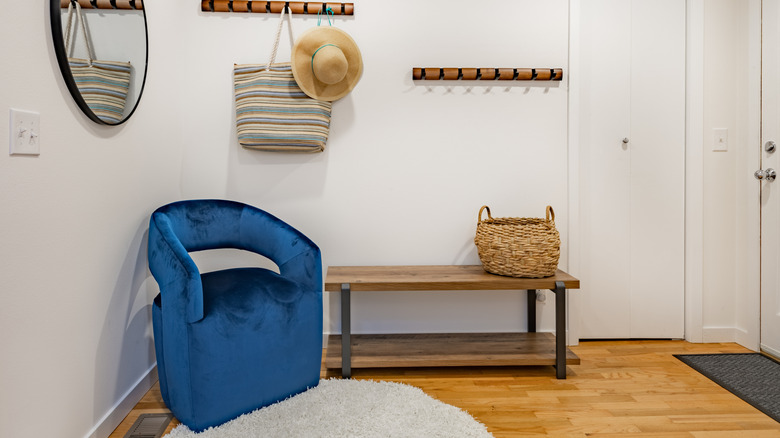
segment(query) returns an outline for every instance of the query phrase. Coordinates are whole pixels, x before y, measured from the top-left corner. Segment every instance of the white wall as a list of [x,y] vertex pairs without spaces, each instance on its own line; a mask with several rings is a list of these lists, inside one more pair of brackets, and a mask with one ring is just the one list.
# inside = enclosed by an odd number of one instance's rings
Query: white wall
[[[3,63],[0,67],[0,114],[16,108],[41,112],[41,157],[11,157],[0,153],[0,256],[2,275],[0,330],[4,333],[0,368],[0,436],[82,436],[117,419],[103,419],[153,366],[149,304],[157,289],[145,266],[147,217],[155,207],[179,198],[222,197],[246,201],[277,214],[313,238],[323,249],[324,264],[428,264],[479,263],[472,240],[480,205],[488,204],[497,216],[543,216],[546,204],[555,208],[566,255],[567,229],[567,83],[412,83],[411,67],[560,67],[567,71],[568,17],[567,1],[500,0],[475,9],[469,1],[376,1],[359,3],[354,18],[336,18],[336,24],[354,36],[364,55],[364,76],[353,93],[335,104],[328,151],[315,155],[280,155],[241,150],[235,139],[232,94],[232,63],[265,62],[277,22],[276,16],[201,13],[196,3],[182,1],[147,3],[150,39],[149,76],[141,104],[132,119],[122,127],[100,127],[87,120],[72,101],[57,68],[51,41],[47,2],[34,2],[0,18]],[[523,297],[512,293],[446,293],[356,296],[354,329],[358,332],[411,331],[522,330],[525,326]],[[296,35],[316,24],[316,17],[293,18]],[[550,299],[539,320],[543,329],[553,329]],[[338,331],[338,311],[328,308],[326,330]],[[290,57],[284,38],[279,60]],[[0,124],[0,139],[8,138],[7,124]]]
[[[497,1],[476,10],[467,1],[407,1],[358,3],[355,17],[336,17],[336,25],[353,35],[364,56],[364,75],[352,94],[334,104],[331,134],[325,153],[314,155],[281,155],[242,150],[235,139],[232,93],[232,63],[266,62],[278,20],[277,16],[204,13],[187,9],[178,14],[189,38],[185,60],[188,73],[180,86],[199,91],[187,97],[182,116],[192,126],[183,133],[184,151],[182,182],[185,197],[225,197],[250,202],[287,220],[322,246],[324,265],[417,264],[479,263],[473,241],[479,207],[487,203],[497,216],[543,216],[547,203],[555,208],[563,241],[567,242],[566,83],[412,83],[412,67],[567,67],[568,2]],[[353,312],[354,332],[418,331],[519,330],[525,326],[523,297],[515,293],[475,293],[356,294]],[[337,296],[332,294],[325,330],[339,332]],[[316,24],[316,17],[293,16],[295,35]],[[289,41],[285,32],[277,60],[289,60]],[[551,303],[541,319],[543,328],[553,329]]]
[[[0,119],[7,120],[10,107],[40,112],[41,124],[41,155],[37,157],[10,156],[0,151],[0,301],[0,389],[0,437],[85,437],[138,380],[144,378],[154,363],[149,308],[156,286],[150,283],[146,267],[146,233],[149,214],[158,205],[180,198],[182,144],[174,80],[176,69],[177,32],[169,26],[177,14],[175,6],[166,2],[149,2],[151,43],[149,76],[145,96],[134,118],[121,127],[101,127],[86,119],[73,102],[58,69],[51,39],[48,2],[38,1],[11,8],[12,12],[0,14],[0,78]],[[8,122],[1,122],[0,136],[3,152],[7,149]]]
[[[364,54],[365,74],[353,93],[335,104],[328,151],[315,155],[280,155],[241,150],[235,139],[232,94],[232,63],[265,62],[277,21],[275,16],[200,13],[196,2],[148,2],[150,42],[149,75],[141,106],[127,125],[111,128],[97,126],[80,114],[60,76],[51,43],[47,2],[35,2],[1,16],[0,114],[12,108],[40,111],[42,154],[38,158],[0,156],[0,256],[2,279],[0,382],[0,436],[86,436],[102,421],[153,365],[149,304],[157,289],[146,268],[145,245],[148,214],[159,205],[181,198],[224,197],[249,202],[277,214],[310,236],[321,246],[325,265],[479,263],[472,241],[479,207],[487,203],[497,216],[542,216],[547,203],[555,208],[563,243],[561,267],[566,269],[569,234],[567,146],[567,83],[412,83],[411,67],[562,67],[567,78],[568,24],[567,1],[493,0],[477,8],[463,0],[360,2],[352,18],[336,17],[336,24],[354,36]],[[749,140],[751,122],[741,115],[751,90],[737,85],[747,73],[731,69],[742,62],[745,10],[738,0],[705,1],[705,93],[704,140],[709,143],[712,127],[729,127],[735,147],[725,154],[704,150],[704,262],[703,321],[711,337],[733,336],[735,328],[750,324],[750,310],[740,310],[739,278],[745,278],[747,245],[739,227],[748,219],[734,212],[747,196],[734,152]],[[375,294],[355,297],[353,329],[358,332],[415,331],[522,330],[525,325],[523,297],[513,293],[446,292],[426,294]],[[327,298],[326,331],[339,331],[336,296]],[[293,20],[296,35],[317,22],[315,17],[296,16]],[[552,329],[552,303],[549,299],[540,318],[542,329]],[[8,139],[8,125],[0,122],[0,140]],[[290,56],[284,38],[279,60]],[[741,16],[739,27],[727,18]],[[727,181],[740,183],[737,194]]]
[[[740,5],[730,0],[704,1],[705,26],[704,63],[704,132],[703,136],[704,180],[704,200],[705,216],[703,234],[704,274],[703,290],[704,296],[703,323],[705,330],[705,342],[708,338],[707,331],[725,327],[734,327],[735,317],[733,310],[735,282],[734,269],[723,269],[724,266],[735,266],[735,229],[736,211],[733,207],[736,201],[735,175],[736,171],[735,163],[738,150],[745,145],[737,131],[737,87],[738,53],[737,34],[738,22],[734,18],[739,12]],[[729,150],[725,152],[712,152],[714,139],[713,130],[718,128],[729,129]]]
[[[757,237],[752,231],[758,218],[758,187],[752,176],[752,167],[758,168],[758,164],[749,164],[750,157],[757,154],[750,148],[758,148],[758,77],[760,70],[757,52],[758,1],[709,0],[704,2],[704,16],[703,151],[703,213],[702,236],[703,243],[702,338],[703,342],[720,342],[737,341],[754,349],[757,344],[757,315],[758,284]],[[714,141],[713,129],[728,128],[728,152],[716,152],[711,149]]]

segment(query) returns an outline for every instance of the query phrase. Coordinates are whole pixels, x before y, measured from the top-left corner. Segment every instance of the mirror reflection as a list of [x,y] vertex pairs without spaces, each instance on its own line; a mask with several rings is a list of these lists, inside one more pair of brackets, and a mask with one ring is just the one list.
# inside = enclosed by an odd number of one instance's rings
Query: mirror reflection
[[145,80],[147,57],[147,39],[146,20],[142,0],[52,0],[52,34],[59,65],[72,96],[78,105],[89,118],[98,123],[117,126],[127,120],[134,111],[141,97]]

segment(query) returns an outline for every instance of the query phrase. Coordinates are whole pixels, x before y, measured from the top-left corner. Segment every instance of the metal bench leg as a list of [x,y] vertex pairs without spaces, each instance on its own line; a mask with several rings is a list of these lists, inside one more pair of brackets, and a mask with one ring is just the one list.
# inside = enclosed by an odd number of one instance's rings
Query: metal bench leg
[[527,292],[527,309],[528,323],[528,327],[527,331],[530,333],[534,333],[537,331],[536,314],[536,289],[528,289]]
[[350,311],[351,307],[350,294],[351,289],[350,284],[346,283],[341,285],[341,329],[342,335],[341,339],[342,357],[342,378],[351,378],[351,318]]
[[556,281],[554,290],[556,299],[556,332],[555,336],[556,348],[556,377],[559,379],[566,379],[566,299],[566,289],[563,281]]

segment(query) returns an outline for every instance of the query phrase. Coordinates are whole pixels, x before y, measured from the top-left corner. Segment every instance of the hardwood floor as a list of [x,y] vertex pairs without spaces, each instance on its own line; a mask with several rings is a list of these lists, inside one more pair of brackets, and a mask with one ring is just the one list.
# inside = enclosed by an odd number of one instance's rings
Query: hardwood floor
[[[569,366],[567,380],[556,380],[553,368],[548,366],[528,367],[418,368],[353,369],[353,378],[401,382],[419,387],[434,398],[462,408],[486,425],[496,438],[527,436],[580,437],[693,437],[697,438],[780,437],[780,424],[674,358],[672,354],[749,352],[738,344],[692,344],[682,341],[590,341],[571,348],[580,358],[581,364]],[[109,438],[122,438],[140,413],[167,412],[160,396],[159,388],[156,384]],[[340,372],[323,370],[323,378],[338,377]],[[171,423],[166,433],[176,425]]]

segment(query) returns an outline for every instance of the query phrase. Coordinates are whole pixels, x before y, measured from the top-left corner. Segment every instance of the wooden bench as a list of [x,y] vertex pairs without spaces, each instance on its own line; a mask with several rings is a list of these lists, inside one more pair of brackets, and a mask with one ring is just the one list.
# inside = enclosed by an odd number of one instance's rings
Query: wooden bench
[[[567,289],[579,289],[579,280],[560,270],[553,276],[539,279],[506,277],[486,273],[480,265],[443,265],[439,266],[332,266],[328,268],[325,281],[325,291],[341,293],[341,319],[342,335],[329,335],[325,361],[326,368],[341,368],[342,377],[350,378],[352,368],[392,367],[455,366],[508,366],[555,365],[557,378],[566,379],[566,365],[580,364],[580,360],[565,344],[566,307],[565,298]],[[528,333],[395,334],[351,335],[351,292],[392,291],[454,291],[459,290],[526,290],[528,306]],[[555,291],[555,333],[536,333],[536,292],[539,288]]]

